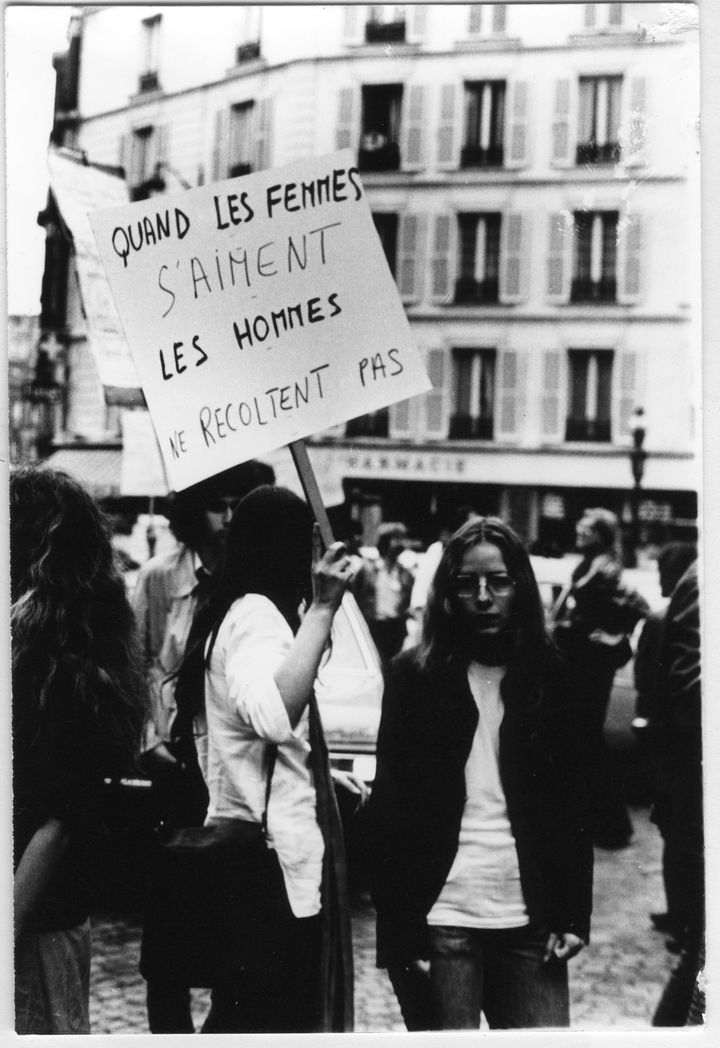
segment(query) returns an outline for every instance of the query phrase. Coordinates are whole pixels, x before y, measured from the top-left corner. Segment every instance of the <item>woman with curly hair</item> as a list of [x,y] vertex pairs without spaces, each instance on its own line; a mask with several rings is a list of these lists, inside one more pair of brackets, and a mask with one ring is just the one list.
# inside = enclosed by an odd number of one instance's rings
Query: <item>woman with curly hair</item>
[[91,497],[68,475],[46,468],[24,467],[12,475],[10,482],[14,866],[15,998],[17,1034],[89,1033],[90,903],[93,858],[101,829],[99,806],[103,777],[127,772],[137,755],[145,713],[144,686],[134,620],[115,561],[107,522]]
[[527,553],[516,534],[500,520],[480,517],[460,527],[445,547],[428,598],[420,644],[394,658],[386,685],[377,750],[377,775],[369,804],[374,846],[373,898],[377,912],[377,962],[388,969],[408,1029],[478,1029],[482,1012],[491,1028],[563,1027],[569,1025],[567,961],[588,942],[592,893],[592,844],[586,827],[580,739],[564,665],[546,635],[539,593]]

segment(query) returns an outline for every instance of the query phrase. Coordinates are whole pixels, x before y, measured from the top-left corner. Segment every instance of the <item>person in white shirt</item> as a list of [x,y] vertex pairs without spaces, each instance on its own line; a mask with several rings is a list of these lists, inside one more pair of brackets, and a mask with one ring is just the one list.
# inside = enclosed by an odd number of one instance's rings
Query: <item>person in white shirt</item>
[[[335,904],[335,916],[349,928],[346,914],[338,913],[337,899],[329,899],[328,866],[341,844],[337,832],[337,812],[313,689],[335,614],[352,574],[344,544],[335,542],[321,555],[319,532],[306,503],[285,488],[261,486],[240,502],[230,525],[223,564],[194,651],[189,653],[178,676],[178,695],[200,652],[205,662],[205,705],[208,733],[206,780],[210,797],[206,824],[236,819],[261,823],[266,813],[268,840],[276,858],[275,871],[259,904],[266,915],[263,942],[244,963],[241,979],[214,989],[212,1008],[202,1032],[308,1032],[321,1029],[348,1029],[348,1015],[341,999],[352,994],[352,981],[347,969],[349,934],[329,937],[341,949],[329,957],[328,937],[322,934],[321,914]],[[270,789],[266,795],[269,752],[275,753]]]

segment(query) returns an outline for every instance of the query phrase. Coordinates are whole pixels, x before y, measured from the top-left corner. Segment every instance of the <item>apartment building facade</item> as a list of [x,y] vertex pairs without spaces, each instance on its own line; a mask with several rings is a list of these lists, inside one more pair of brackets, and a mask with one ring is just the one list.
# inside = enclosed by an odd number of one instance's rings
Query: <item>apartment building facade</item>
[[[630,456],[633,410],[643,407],[647,455],[638,512],[647,537],[691,534],[697,513],[700,382],[698,42],[691,20],[668,26],[665,4],[562,4],[102,7],[81,9],[65,66],[58,60],[59,83],[76,68],[76,92],[56,114],[54,141],[125,177],[130,200],[224,179],[347,147],[354,152],[382,244],[433,385],[432,391],[311,438],[311,455],[319,474],[335,476],[352,515],[362,514],[370,531],[380,517],[405,520],[418,538],[430,539],[442,512],[461,502],[506,517],[528,541],[568,549],[574,521],[587,504],[606,504],[629,522],[633,490]],[[119,411],[98,396],[80,309],[68,309],[62,335],[73,359],[67,416],[82,440],[112,439]],[[69,337],[68,316],[73,316],[78,337]]]

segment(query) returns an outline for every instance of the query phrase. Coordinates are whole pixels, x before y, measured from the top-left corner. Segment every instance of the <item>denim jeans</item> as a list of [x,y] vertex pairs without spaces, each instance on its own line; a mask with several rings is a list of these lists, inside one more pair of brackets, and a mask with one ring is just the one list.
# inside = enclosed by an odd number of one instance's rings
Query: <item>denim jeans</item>
[[522,928],[492,930],[444,926],[430,927],[431,953],[430,987],[436,1029],[479,1029],[481,1012],[492,1029],[521,1029],[535,1027],[569,1027],[569,999],[567,965],[553,956],[545,963],[543,956],[548,937],[547,929],[530,925]]

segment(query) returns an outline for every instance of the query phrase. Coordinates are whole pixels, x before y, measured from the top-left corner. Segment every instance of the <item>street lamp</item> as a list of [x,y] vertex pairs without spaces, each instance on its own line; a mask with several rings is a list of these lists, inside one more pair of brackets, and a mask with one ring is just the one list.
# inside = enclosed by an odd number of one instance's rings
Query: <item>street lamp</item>
[[632,519],[631,532],[631,541],[629,553],[630,566],[637,566],[637,551],[640,543],[639,512],[640,497],[647,453],[644,448],[644,442],[646,434],[646,428],[643,408],[638,406],[634,410],[630,418],[630,430],[633,442],[630,451],[631,466],[634,485],[631,506]]

